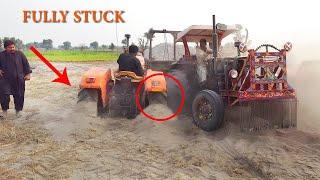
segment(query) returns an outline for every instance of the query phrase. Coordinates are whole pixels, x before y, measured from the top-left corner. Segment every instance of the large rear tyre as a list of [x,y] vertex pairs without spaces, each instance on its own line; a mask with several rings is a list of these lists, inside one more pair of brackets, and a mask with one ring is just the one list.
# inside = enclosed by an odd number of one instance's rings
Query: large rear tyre
[[215,130],[221,126],[224,116],[224,105],[222,99],[218,94],[213,91],[209,90],[201,90],[196,96],[192,104],[192,109],[193,123],[200,128],[205,131],[211,131]]
[[[135,101],[135,96],[136,88],[135,86],[132,90],[132,93],[130,97],[130,105],[126,116],[128,120],[129,119],[133,119],[137,117],[136,116],[140,113],[139,112],[137,105]],[[141,98],[145,97],[144,96],[144,95],[142,92],[140,95],[140,105],[141,105],[143,109],[144,103],[141,103]]]
[[[128,112],[127,117],[129,119],[133,119],[137,117],[137,116],[140,112],[140,111],[137,104],[136,103],[136,98],[135,100],[136,96],[135,95],[136,91],[136,87],[134,87],[132,93],[133,93],[132,96],[130,104],[130,108]],[[140,98],[139,100],[141,108],[144,109],[148,104],[149,106],[149,102],[147,98],[147,94],[146,91],[142,90],[140,93]],[[144,88],[145,87],[141,88],[144,89]]]
[[135,98],[136,97],[132,96],[130,104],[129,111],[127,113],[127,119],[132,119],[136,118],[136,117],[138,114],[138,110],[137,106],[135,102]]
[[97,115],[101,117],[103,117],[107,116],[108,110],[109,108],[108,107],[104,107],[103,104],[102,97],[101,99],[102,95],[101,97],[101,92],[99,89],[98,94],[97,109]]

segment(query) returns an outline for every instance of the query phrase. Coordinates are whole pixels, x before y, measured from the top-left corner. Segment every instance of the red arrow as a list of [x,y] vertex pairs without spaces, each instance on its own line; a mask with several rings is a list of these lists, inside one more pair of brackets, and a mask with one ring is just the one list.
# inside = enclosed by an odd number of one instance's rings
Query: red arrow
[[59,77],[51,82],[56,82],[65,84],[71,86],[71,84],[68,77],[67,72],[66,66],[64,69],[62,74],[43,56],[35,47],[32,46],[31,45],[30,49],[34,54],[40,58],[40,60],[44,62],[44,63]]

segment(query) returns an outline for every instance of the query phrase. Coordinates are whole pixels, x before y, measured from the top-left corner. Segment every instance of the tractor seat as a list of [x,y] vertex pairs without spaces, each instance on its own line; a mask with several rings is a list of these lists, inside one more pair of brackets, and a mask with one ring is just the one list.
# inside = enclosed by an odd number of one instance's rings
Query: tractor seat
[[143,76],[137,76],[134,72],[128,71],[118,71],[117,73],[116,71],[114,75],[115,79],[119,80],[121,77],[128,77],[132,79],[132,81],[136,82],[140,82],[143,78]]

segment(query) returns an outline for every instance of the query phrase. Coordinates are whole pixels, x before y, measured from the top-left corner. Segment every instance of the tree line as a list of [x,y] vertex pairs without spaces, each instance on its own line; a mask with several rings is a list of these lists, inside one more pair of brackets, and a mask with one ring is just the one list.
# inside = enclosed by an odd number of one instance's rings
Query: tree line
[[14,42],[16,46],[17,49],[22,50],[26,50],[33,46],[40,49],[49,50],[57,49],[62,50],[108,50],[113,51],[117,48],[115,44],[114,43],[110,43],[109,45],[102,44],[101,46],[97,41],[92,42],[88,45],[84,44],[81,44],[77,46],[72,46],[72,44],[70,41],[66,41],[64,42],[56,48],[53,45],[53,41],[50,39],[43,39],[42,42],[37,42],[25,43],[21,40],[13,37],[3,37],[5,38],[0,38],[0,50],[3,50],[4,48],[4,43],[6,40],[10,40]]

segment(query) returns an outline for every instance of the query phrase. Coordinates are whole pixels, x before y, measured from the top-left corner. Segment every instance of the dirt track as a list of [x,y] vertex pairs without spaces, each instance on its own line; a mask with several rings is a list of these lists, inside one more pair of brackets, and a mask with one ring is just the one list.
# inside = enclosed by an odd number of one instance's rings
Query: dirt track
[[[121,119],[97,118],[95,114],[96,105],[92,103],[77,103],[78,84],[82,73],[93,65],[87,64],[57,64],[60,70],[66,65],[73,84],[71,88],[49,82],[56,77],[41,64],[33,63],[35,68],[32,79],[27,85],[25,112],[22,118],[14,120],[14,111],[9,111],[9,121],[0,122],[0,179],[14,178],[19,179],[115,179],[245,179],[251,178],[258,179],[320,179],[320,136],[295,130],[287,131],[269,131],[262,134],[244,134],[239,132],[237,127],[231,123],[225,125],[220,130],[210,133],[206,133],[193,126],[189,117],[183,117],[164,123],[155,123],[140,115],[134,120]],[[301,114],[305,113],[308,102],[305,94],[301,93],[299,97],[305,98],[299,101],[305,105],[300,110],[299,126],[305,131],[310,129],[306,125],[312,126],[312,121],[319,120],[317,114],[313,115],[310,109],[308,122],[302,124]],[[145,111],[162,115],[171,112],[165,107],[156,104]],[[313,126],[312,133],[319,132],[320,126]],[[296,81],[295,85],[299,91],[301,82]],[[106,66],[103,64],[94,64],[94,66]],[[115,66],[111,64],[107,66]]]

